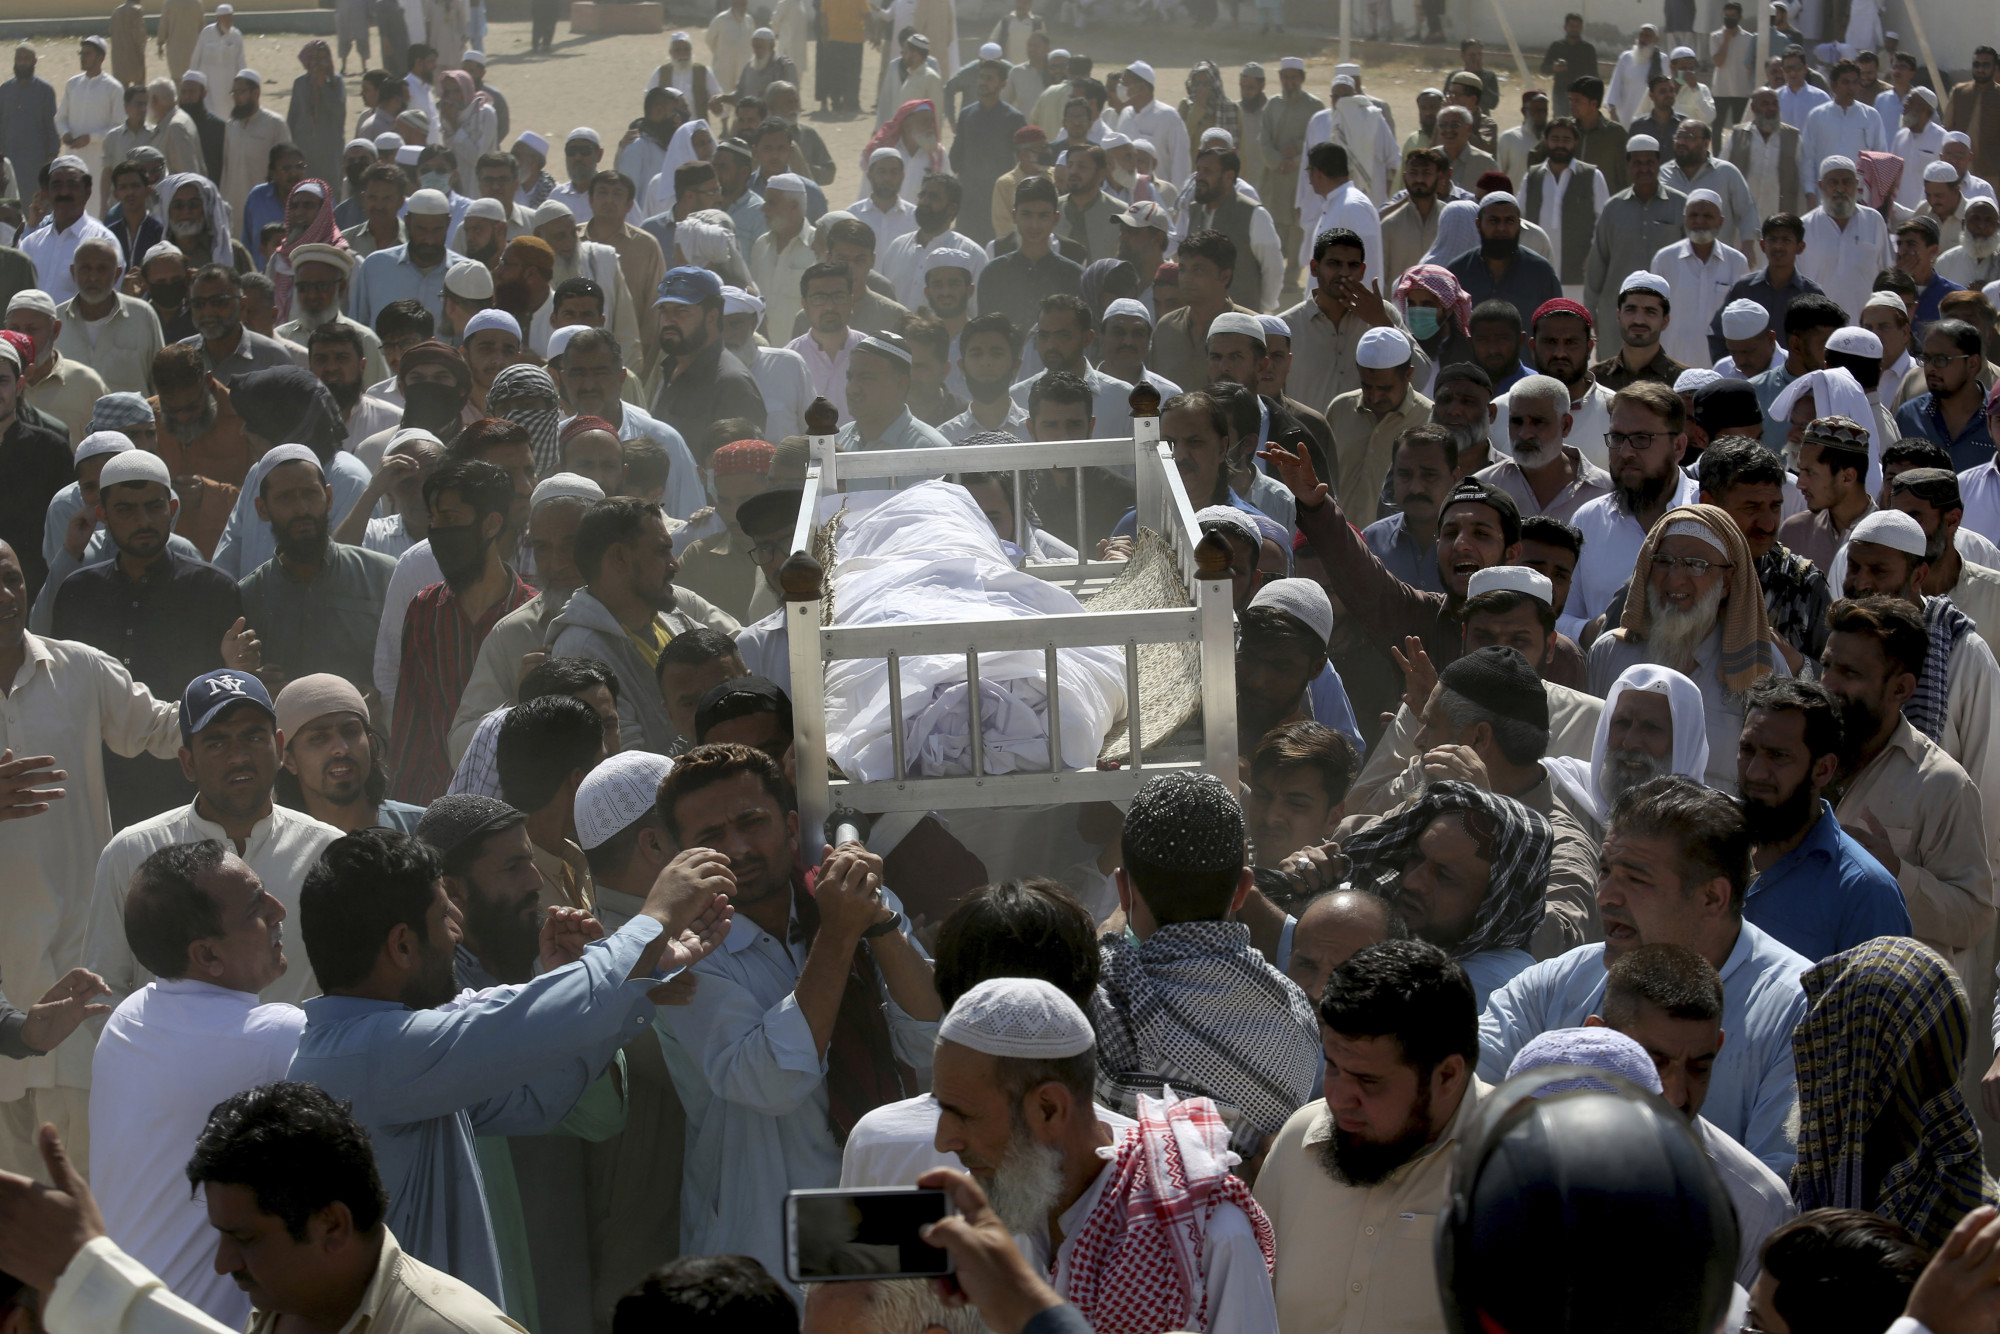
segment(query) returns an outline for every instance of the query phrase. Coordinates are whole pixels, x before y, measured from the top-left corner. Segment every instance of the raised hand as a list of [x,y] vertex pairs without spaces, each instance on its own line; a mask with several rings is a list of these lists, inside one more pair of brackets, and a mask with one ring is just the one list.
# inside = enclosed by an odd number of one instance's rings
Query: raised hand
[[1932,1334],[1989,1334],[2000,1325],[2000,1213],[1988,1205],[1973,1210],[1961,1220],[1921,1274],[1906,1304],[1904,1315],[1921,1323]]
[[51,1294],[61,1274],[85,1245],[106,1233],[101,1215],[85,1181],[72,1165],[53,1125],[42,1125],[38,1134],[38,1143],[52,1186],[44,1186],[26,1177],[0,1170],[0,1267],[38,1290],[45,1298]]
[[28,1010],[26,1022],[20,1031],[21,1041],[38,1052],[49,1053],[72,1034],[86,1019],[110,1013],[111,1005],[89,1003],[97,996],[108,994],[110,989],[101,977],[85,968],[76,967],[60,979]]
[[814,887],[814,898],[820,909],[823,928],[858,939],[863,931],[890,918],[894,914],[881,902],[882,859],[858,843],[846,843],[827,851]]
[[[667,940],[657,965],[662,969],[689,968],[715,951],[728,936],[733,920],[733,906],[725,896],[718,894],[704,907],[687,928]],[[688,1003],[684,1000],[672,1003]]]
[[1409,707],[1413,716],[1420,718],[1438,681],[1438,675],[1419,636],[1405,636],[1403,647],[1400,651],[1392,643],[1390,653],[1405,676],[1405,690],[1402,702]]
[[255,631],[248,626],[247,618],[239,616],[222,638],[220,652],[225,666],[235,670],[256,672],[261,666],[261,643]]
[[16,758],[10,748],[0,752],[0,820],[28,818],[48,812],[51,802],[65,798],[64,788],[45,785],[63,782],[67,777],[66,771],[52,768],[56,758],[47,755]]
[[685,850],[676,856],[661,870],[648,894],[643,911],[661,922],[667,936],[676,936],[691,928],[696,919],[709,909],[716,895],[726,896],[737,887],[727,857],[714,849],[698,847]]
[[1273,441],[1257,455],[1269,464],[1303,509],[1316,510],[1326,503],[1330,495],[1328,486],[1318,479],[1309,455],[1302,445],[1296,453]]
[[539,934],[539,952],[542,971],[547,972],[577,961],[589,943],[602,937],[604,933],[601,924],[585,910],[568,907],[553,907],[546,912]]

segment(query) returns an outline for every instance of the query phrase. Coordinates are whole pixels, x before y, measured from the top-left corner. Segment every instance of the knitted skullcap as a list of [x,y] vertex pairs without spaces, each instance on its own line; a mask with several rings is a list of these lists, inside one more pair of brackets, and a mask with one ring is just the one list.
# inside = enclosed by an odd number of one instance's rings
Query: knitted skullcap
[[577,788],[574,805],[578,845],[588,852],[621,833],[654,808],[659,784],[673,766],[673,759],[655,752],[628,749],[606,759],[593,768]]
[[1037,1060],[1062,1059],[1079,1055],[1095,1046],[1095,1033],[1087,1016],[1075,1002],[1050,982],[1041,979],[1001,977],[985,980],[963,994],[946,1014],[938,1031],[938,1039],[997,1057]]
[[446,795],[431,803],[417,824],[415,836],[432,847],[441,856],[446,856],[469,839],[497,828],[507,827],[524,819],[523,814],[504,801],[479,794],[467,792]]
[[1198,529],[1204,529],[1212,523],[1228,526],[1240,532],[1254,549],[1260,544],[1260,536],[1257,527],[1248,514],[1231,505],[1213,505],[1197,511],[1195,517]]
[[1738,298],[1725,305],[1721,315],[1721,327],[1725,338],[1740,341],[1752,338],[1766,331],[1770,326],[1770,313],[1767,307],[1749,298]]
[[1322,586],[1314,580],[1298,578],[1284,578],[1265,583],[1253,597],[1250,607],[1266,607],[1287,613],[1307,625],[1321,641],[1329,640],[1334,629],[1334,613],[1330,598]]
[[530,505],[531,512],[549,501],[560,499],[578,499],[589,505],[606,499],[602,488],[596,481],[573,472],[557,472],[539,481],[531,492]]
[[[1630,1037],[1609,1027],[1579,1027],[1549,1030],[1529,1041],[1517,1054],[1507,1070],[1508,1077],[1547,1066],[1576,1066],[1606,1070],[1658,1095],[1663,1089],[1655,1064],[1642,1045]],[[1556,1081],[1537,1087],[1534,1096],[1543,1097],[1562,1092],[1583,1089],[1617,1093],[1611,1084],[1585,1077],[1566,1081]]]
[[1151,778],[1134,797],[1126,815],[1122,838],[1123,853],[1129,858],[1170,871],[1205,873],[1229,871],[1244,866],[1245,820],[1241,805],[1230,787],[1209,773],[1183,771]]
[[1444,668],[1438,679],[1443,687],[1490,711],[1546,729],[1548,725],[1548,702],[1544,685],[1523,654],[1508,646],[1489,646],[1462,656]]
[[776,450],[772,443],[754,439],[745,439],[729,443],[716,450],[711,457],[711,472],[713,476],[736,475],[768,475]]

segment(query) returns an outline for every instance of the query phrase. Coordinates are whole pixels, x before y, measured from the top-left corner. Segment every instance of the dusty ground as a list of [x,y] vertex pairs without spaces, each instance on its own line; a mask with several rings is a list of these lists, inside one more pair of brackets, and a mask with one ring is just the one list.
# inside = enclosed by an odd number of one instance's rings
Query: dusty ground
[[[639,112],[646,80],[666,53],[666,37],[582,37],[561,28],[553,54],[530,55],[527,23],[492,24],[487,35],[488,77],[509,99],[513,130],[536,129],[552,139],[579,125],[592,125],[612,141]],[[1195,30],[1121,24],[1052,33],[1057,44],[1094,55],[1100,72],[1140,55],[1159,71],[1159,96],[1170,104],[1179,100],[1190,63],[1200,57],[1215,60],[1223,69],[1234,95],[1236,70],[1249,58],[1263,61],[1275,80],[1277,58],[1300,53],[1308,58],[1307,88],[1322,96],[1331,76],[1335,47],[1318,39],[1258,36],[1253,27]],[[1371,65],[1365,73],[1366,91],[1391,103],[1401,133],[1415,124],[1414,94],[1446,77],[1447,48],[1439,48],[1435,60]],[[296,56],[304,37],[257,35],[246,38],[246,58],[266,79],[265,104],[282,115],[300,69]],[[842,171],[829,193],[836,206],[853,197],[857,160],[874,125],[872,117],[824,118],[809,112]],[[76,68],[73,41],[44,38],[40,74],[58,87]],[[880,73],[879,56],[871,48],[864,63],[863,86],[870,104]],[[966,49],[985,36],[985,25],[967,23],[962,32]],[[350,120],[357,120],[362,110],[357,91],[350,90]],[[802,71],[809,99],[814,75],[809,67]],[[349,72],[359,73],[358,57]]]

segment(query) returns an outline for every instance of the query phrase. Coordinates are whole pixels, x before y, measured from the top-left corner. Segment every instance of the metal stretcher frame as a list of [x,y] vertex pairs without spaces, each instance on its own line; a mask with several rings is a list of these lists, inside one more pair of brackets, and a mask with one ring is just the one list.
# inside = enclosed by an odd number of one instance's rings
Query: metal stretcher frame
[[[791,554],[780,571],[788,630],[801,829],[821,830],[833,809],[848,808],[872,814],[1128,800],[1149,777],[1174,770],[1205,769],[1234,787],[1237,771],[1231,557],[1226,540],[1200,533],[1171,452],[1160,440],[1159,392],[1144,382],[1131,394],[1132,437],[891,451],[836,452],[834,408],[822,397],[806,411],[811,456]],[[1133,467],[1138,524],[1163,536],[1195,598],[1192,607],[1098,612],[1029,618],[856,626],[822,626],[824,572],[812,552],[819,500],[849,482],[906,476],[985,472],[1012,473],[1018,498],[1024,471],[1075,469],[1080,536],[1084,475],[1090,468]],[[1058,699],[1059,649],[1090,646],[1120,647],[1124,655],[1131,754],[1118,768],[1062,769],[1060,709],[1050,708],[1050,766],[1046,771],[986,774],[982,742],[972,748],[972,773],[948,777],[913,776],[907,766],[900,666],[904,656],[964,653],[967,663],[971,737],[982,738],[978,687],[980,653],[1041,650],[1048,697]],[[865,782],[831,779],[824,764],[804,760],[826,754],[825,665],[831,661],[881,657],[887,663],[895,777]],[[1140,743],[1142,706],[1138,685],[1138,644],[1195,642],[1201,668],[1201,755],[1149,761]],[[1074,562],[1023,564],[1022,570],[1052,581],[1116,577],[1123,563],[1091,560],[1082,550]],[[1016,545],[1026,547],[1026,505],[1015,504]]]

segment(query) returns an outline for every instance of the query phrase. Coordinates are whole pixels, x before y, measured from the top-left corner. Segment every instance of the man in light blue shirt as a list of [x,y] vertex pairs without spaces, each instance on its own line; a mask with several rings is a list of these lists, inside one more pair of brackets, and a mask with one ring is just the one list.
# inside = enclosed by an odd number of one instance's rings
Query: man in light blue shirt
[[[841,452],[950,448],[950,442],[934,428],[916,418],[907,407],[913,357],[900,335],[886,333],[864,337],[852,350],[846,374],[848,405],[855,416],[836,433],[835,448]],[[883,479],[859,479],[849,484],[848,490],[895,489],[941,474],[930,472]]]
[[[1831,95],[1823,89],[1815,86],[1807,79],[1807,61],[1803,49],[1785,52],[1781,59],[1785,82],[1776,90],[1779,102],[1781,123],[1801,128],[1802,138],[1807,116],[1814,108],[1831,101]],[[1810,179],[1817,180],[1817,169],[1810,173]]]
[[423,188],[409,197],[404,218],[405,243],[380,249],[365,258],[353,277],[349,316],[372,329],[377,314],[390,303],[402,299],[418,299],[437,319],[442,319],[442,292],[447,271],[466,258],[448,249],[445,238],[453,221],[451,201],[442,192]]
[[502,802],[465,794],[433,802],[416,838],[371,828],[330,844],[302,888],[300,918],[307,954],[326,993],[305,1003],[306,1021],[289,1075],[351,1102],[354,1116],[368,1128],[390,1206],[387,1221],[408,1253],[463,1280],[497,1303],[503,1294],[496,1242],[473,1141],[474,1135],[543,1134],[560,1122],[625,1041],[653,1018],[652,992],[666,969],[677,971],[707,954],[728,930],[730,910],[716,892],[729,884],[723,860],[707,848],[684,851],[656,882],[643,910],[614,934],[584,946],[579,915],[563,909],[541,928],[543,963],[569,958],[522,985],[459,992],[453,961],[461,933],[450,913],[436,845],[449,849],[520,817]]
[[1481,1019],[1480,1077],[1498,1080],[1527,1041],[1551,1029],[1577,1026],[1601,1009],[1609,962],[1644,944],[1679,944],[1695,950],[1715,965],[1723,983],[1725,1041],[1714,1067],[1704,1115],[1786,1179],[1797,1153],[1790,1124],[1797,1099],[1791,1036],[1807,1007],[1800,978],[1814,965],[1742,918],[1750,874],[1751,834],[1733,800],[1683,777],[1665,775],[1622,793],[1610,811],[1596,897],[1605,939],[1533,965],[1491,995]]

